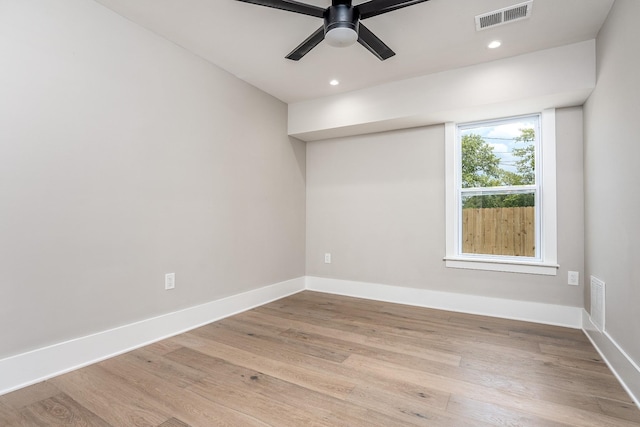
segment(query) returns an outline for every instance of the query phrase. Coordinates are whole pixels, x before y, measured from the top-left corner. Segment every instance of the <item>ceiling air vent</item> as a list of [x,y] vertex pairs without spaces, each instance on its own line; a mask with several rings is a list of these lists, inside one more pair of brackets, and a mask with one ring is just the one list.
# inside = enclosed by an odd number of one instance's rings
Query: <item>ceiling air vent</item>
[[475,17],[476,27],[477,32],[488,28],[513,22],[520,20],[529,18],[532,10],[533,0],[531,0],[526,2],[480,15]]

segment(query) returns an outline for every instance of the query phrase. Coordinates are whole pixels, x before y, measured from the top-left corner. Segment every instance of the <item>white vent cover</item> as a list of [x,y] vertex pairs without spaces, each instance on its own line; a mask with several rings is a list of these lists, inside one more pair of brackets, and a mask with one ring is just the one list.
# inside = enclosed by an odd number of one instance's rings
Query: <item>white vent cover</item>
[[477,31],[483,30],[492,27],[529,18],[531,14],[533,4],[533,0],[531,0],[516,5],[479,15],[475,17],[476,27]]
[[590,318],[592,322],[601,332],[605,332],[605,283],[599,279],[591,275],[590,289],[591,291],[591,303]]

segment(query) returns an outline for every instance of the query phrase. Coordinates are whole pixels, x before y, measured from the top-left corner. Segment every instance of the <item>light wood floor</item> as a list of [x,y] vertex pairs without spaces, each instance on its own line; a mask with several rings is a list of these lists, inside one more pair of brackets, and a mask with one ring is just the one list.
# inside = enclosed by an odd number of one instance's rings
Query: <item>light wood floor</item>
[[188,426],[456,426],[640,426],[640,413],[581,331],[542,325],[390,304],[309,292],[304,292],[270,304],[7,395],[0,397],[0,425],[42,426],[67,425],[184,427]]

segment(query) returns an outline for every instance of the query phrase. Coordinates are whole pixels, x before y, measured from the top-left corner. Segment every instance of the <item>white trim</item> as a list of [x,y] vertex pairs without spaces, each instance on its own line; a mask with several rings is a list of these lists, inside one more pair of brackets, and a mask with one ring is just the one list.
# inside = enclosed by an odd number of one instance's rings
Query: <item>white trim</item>
[[456,142],[456,127],[455,123],[450,122],[445,124],[445,181],[446,185],[445,194],[445,208],[446,218],[445,222],[446,236],[446,258],[451,258],[456,256],[456,247],[455,242],[459,241],[459,229],[456,218],[458,218],[457,208],[458,202],[457,189],[459,185],[456,164],[459,158],[459,148]]
[[459,312],[540,323],[567,327],[578,329],[582,328],[582,308],[576,307],[496,298],[465,294],[444,292],[379,284],[306,276],[306,289],[321,292],[374,300]]
[[591,342],[623,387],[633,400],[637,406],[640,406],[640,368],[607,332],[601,333],[591,320],[588,312],[582,309],[582,318],[583,330]]
[[541,232],[541,258],[544,263],[551,264],[557,264],[557,217],[556,176],[557,172],[556,163],[556,116],[555,109],[547,109],[542,112],[541,120],[542,132],[542,143],[540,148],[542,156],[542,161],[540,167],[541,187],[541,223],[542,227]]
[[506,259],[491,259],[483,258],[473,259],[469,257],[444,257],[446,267],[466,269],[493,271],[509,272],[531,274],[555,276],[559,267],[557,264],[549,264],[537,262],[513,261]]
[[305,278],[301,277],[260,288],[192,307],[83,337],[78,338],[0,360],[0,395],[132,350],[244,311],[305,290]]
[[539,154],[542,160],[537,172],[540,183],[538,194],[537,210],[540,216],[541,229],[539,238],[540,256],[540,261],[532,261],[510,262],[509,258],[498,259],[495,257],[478,255],[466,256],[459,253],[460,237],[459,220],[460,204],[458,188],[460,187],[458,167],[460,160],[460,151],[457,141],[457,124],[449,122],[445,124],[445,180],[446,238],[445,267],[556,276],[558,271],[557,256],[557,212],[556,189],[556,154],[555,109],[545,109],[540,116],[540,125],[542,129],[541,142],[537,148]]

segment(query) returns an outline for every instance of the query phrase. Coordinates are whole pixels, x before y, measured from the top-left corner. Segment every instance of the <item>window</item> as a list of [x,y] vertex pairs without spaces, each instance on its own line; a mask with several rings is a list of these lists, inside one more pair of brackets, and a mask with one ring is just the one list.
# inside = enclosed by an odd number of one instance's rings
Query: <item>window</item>
[[447,267],[557,275],[555,161],[555,110],[546,110],[542,113],[459,125],[451,123],[446,124],[446,214],[447,240],[445,260]]

